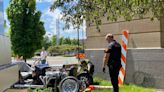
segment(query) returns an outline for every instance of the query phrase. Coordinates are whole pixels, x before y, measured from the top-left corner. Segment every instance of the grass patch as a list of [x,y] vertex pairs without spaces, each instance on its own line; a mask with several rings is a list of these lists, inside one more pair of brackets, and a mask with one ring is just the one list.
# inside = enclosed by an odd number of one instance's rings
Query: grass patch
[[111,86],[111,83],[109,81],[101,79],[102,78],[95,77],[94,80],[94,85],[98,85],[107,86]]
[[[151,88],[146,88],[134,85],[131,84],[127,85],[126,84],[121,87],[120,88],[120,92],[154,92],[155,90]],[[110,86],[111,86],[111,84],[108,80],[104,80],[100,78],[95,77],[94,80],[94,85]],[[29,89],[28,92],[52,92],[52,88],[48,88],[44,89],[33,89],[35,90]],[[93,90],[95,91],[91,91],[94,92],[112,92],[112,90]]]
[[[121,87],[120,88],[120,92],[154,92],[154,89],[150,88],[146,88],[134,85],[131,84],[127,85],[126,84]],[[102,78],[94,78],[94,84],[97,85],[107,86],[111,86],[111,83],[109,81],[101,79]],[[95,91],[91,91],[94,92],[113,92],[110,90],[93,90]]]

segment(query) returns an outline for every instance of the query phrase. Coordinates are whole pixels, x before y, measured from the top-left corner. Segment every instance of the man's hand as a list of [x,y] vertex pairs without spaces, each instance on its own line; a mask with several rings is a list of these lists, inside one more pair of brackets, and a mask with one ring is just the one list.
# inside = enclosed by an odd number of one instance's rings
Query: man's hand
[[103,73],[107,72],[105,71],[105,67],[103,67]]

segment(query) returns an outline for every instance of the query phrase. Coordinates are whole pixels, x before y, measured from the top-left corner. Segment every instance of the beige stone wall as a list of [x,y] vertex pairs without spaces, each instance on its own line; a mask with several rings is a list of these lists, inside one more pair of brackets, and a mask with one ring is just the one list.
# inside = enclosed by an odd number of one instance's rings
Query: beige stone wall
[[107,33],[111,33],[115,35],[116,41],[117,39],[120,43],[121,38],[122,30],[127,29],[129,30],[129,43],[128,47],[131,48],[138,48],[155,47],[160,47],[162,46],[162,42],[164,43],[161,38],[161,26],[160,21],[156,19],[153,21],[152,21],[149,19],[145,18],[140,20],[136,19],[132,21],[129,22],[123,21],[112,23],[106,23],[106,22],[100,26],[101,30],[101,32],[99,32],[96,30],[96,26],[93,25],[87,28],[87,36],[86,45],[87,49],[94,48],[104,48],[106,46],[106,42],[105,42],[104,38]]
[[[160,47],[161,41],[160,32],[149,32],[151,33],[146,33],[134,34],[130,34],[129,37],[129,41],[128,48],[139,48],[150,47],[148,48],[153,47]],[[107,46],[107,42],[105,41],[104,36],[95,36],[93,37],[88,37],[86,41],[86,43],[87,49],[100,48],[105,48]],[[121,42],[121,35],[115,35],[115,39],[119,42]]]
[[164,17],[162,17],[160,21],[161,33],[161,47],[164,48]]

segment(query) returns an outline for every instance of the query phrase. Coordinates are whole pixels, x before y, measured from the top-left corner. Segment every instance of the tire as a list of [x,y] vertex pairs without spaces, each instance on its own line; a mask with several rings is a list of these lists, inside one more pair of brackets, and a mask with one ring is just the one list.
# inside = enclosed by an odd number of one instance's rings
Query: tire
[[87,87],[92,84],[93,84],[93,77],[91,76],[87,73],[83,73],[77,76],[77,78],[81,81],[85,82]]
[[64,78],[59,84],[59,92],[79,92],[79,86],[80,88],[79,83],[78,79],[77,79],[74,77],[69,76],[69,77]]

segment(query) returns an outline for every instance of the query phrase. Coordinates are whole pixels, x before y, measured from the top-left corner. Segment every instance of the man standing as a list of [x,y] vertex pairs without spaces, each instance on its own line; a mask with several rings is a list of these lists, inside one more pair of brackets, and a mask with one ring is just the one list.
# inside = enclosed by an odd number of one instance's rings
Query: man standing
[[45,64],[46,63],[47,53],[48,52],[46,52],[44,47],[42,47],[42,50],[40,54],[41,58],[41,64]]
[[119,69],[120,71],[121,65],[121,46],[115,39],[114,41],[114,36],[111,34],[107,34],[105,38],[108,43],[108,45],[106,49],[104,51],[103,66],[103,71],[105,74],[105,69],[106,65],[107,65],[109,69],[110,79],[111,77],[111,82],[113,86],[113,91],[115,92],[119,92],[118,81]]

